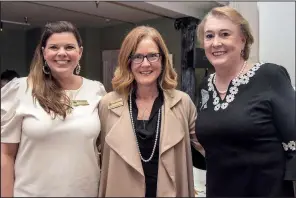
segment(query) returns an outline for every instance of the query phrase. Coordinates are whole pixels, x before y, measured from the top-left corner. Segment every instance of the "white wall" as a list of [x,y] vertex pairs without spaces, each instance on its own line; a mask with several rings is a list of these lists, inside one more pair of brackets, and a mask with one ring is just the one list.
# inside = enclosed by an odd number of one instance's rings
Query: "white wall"
[[295,85],[295,2],[258,2],[259,18],[259,59],[264,62],[270,62],[278,64],[283,66],[288,70],[294,87]]

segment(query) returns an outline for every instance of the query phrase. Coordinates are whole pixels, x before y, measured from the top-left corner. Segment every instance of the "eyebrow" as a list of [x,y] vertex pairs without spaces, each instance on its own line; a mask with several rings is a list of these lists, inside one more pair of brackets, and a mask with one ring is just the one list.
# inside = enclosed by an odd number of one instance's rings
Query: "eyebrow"
[[70,46],[68,45],[73,46],[77,45],[73,43],[60,44],[52,43],[48,43],[48,46],[61,46],[59,45],[65,46],[63,45]]
[[[227,29],[220,29],[219,32],[225,31],[229,32],[233,32],[231,30]],[[211,30],[207,30],[207,31],[204,32],[206,33],[210,33],[215,32]]]

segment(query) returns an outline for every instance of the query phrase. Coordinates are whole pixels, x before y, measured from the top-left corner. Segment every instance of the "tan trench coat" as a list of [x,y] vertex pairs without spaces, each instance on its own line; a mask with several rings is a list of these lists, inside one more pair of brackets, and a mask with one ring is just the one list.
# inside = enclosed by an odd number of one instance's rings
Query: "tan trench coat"
[[[102,159],[100,184],[99,189],[99,197],[121,197],[125,196],[130,197],[134,196],[141,197],[145,197],[145,178],[135,137],[132,129],[127,100],[114,91],[104,96],[100,102],[99,109],[99,114],[101,122],[101,135],[98,143],[101,145],[101,155]],[[174,90],[164,91],[164,101],[162,117],[159,150],[160,154],[158,175],[157,192],[157,197],[194,197],[193,168],[191,155],[190,138],[189,133],[195,134],[196,107],[188,95],[180,91]]]

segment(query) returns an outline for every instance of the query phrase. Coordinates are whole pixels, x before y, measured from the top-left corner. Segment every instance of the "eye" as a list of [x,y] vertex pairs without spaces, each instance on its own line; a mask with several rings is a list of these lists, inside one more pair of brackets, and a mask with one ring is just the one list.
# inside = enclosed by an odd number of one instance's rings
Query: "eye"
[[49,49],[55,50],[59,48],[58,47],[53,45],[54,46],[50,46]]
[[207,34],[206,33],[205,38],[209,39],[213,38],[213,34]]
[[141,54],[135,54],[134,56],[133,54],[133,59],[142,59],[143,57],[143,55]]
[[224,37],[226,37],[230,35],[228,32],[223,32],[222,35]]
[[160,55],[157,53],[151,53],[146,56],[153,58],[154,57],[158,57]]
[[66,49],[69,50],[75,49],[75,47],[73,46],[66,46]]

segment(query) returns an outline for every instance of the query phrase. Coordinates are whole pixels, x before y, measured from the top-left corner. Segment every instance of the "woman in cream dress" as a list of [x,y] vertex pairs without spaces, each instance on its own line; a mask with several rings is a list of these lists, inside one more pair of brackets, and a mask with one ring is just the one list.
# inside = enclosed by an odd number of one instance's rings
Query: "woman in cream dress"
[[100,173],[97,156],[97,150],[95,145],[101,126],[98,117],[97,107],[101,98],[105,93],[104,87],[100,82],[89,80],[78,75],[80,71],[79,61],[82,55],[82,41],[76,28],[70,22],[60,21],[47,24],[41,38],[40,43],[37,47],[31,66],[30,72],[28,77],[13,80],[1,89],[1,197],[52,197],[56,196],[63,197],[71,197],[75,196],[90,197],[97,196]]

